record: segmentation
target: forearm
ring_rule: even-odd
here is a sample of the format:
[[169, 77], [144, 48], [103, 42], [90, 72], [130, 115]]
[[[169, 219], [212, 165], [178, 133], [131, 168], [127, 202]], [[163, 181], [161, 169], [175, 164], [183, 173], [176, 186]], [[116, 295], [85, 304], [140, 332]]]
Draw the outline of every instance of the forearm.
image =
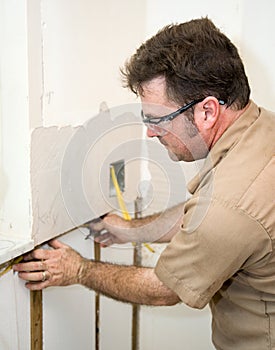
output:
[[136, 238], [136, 242], [155, 242], [162, 243], [169, 242], [173, 237], [179, 230], [182, 223], [183, 217], [183, 209], [184, 205], [182, 203], [178, 205], [168, 209], [166, 211], [142, 218], [143, 219], [136, 219], [129, 222], [129, 228], [133, 230], [132, 236]]
[[157, 242], [162, 243], [169, 242], [179, 230], [183, 220], [184, 204], [182, 203], [178, 205], [168, 209], [166, 211], [138, 219], [133, 219], [129, 221], [125, 220], [119, 216], [114, 214], [109, 214], [102, 220], [90, 222], [90, 229], [94, 232], [102, 233], [94, 239], [103, 246], [109, 246], [115, 243], [120, 243], [137, 242], [142, 243], [146, 242], [150, 243]]
[[104, 295], [120, 301], [137, 304], [161, 306], [162, 305], [173, 305], [179, 302], [178, 296], [171, 290], [164, 285], [157, 277], [152, 268], [129, 266], [114, 265], [109, 263], [97, 262], [85, 259], [83, 259], [79, 272], [78, 283], [86, 287]]

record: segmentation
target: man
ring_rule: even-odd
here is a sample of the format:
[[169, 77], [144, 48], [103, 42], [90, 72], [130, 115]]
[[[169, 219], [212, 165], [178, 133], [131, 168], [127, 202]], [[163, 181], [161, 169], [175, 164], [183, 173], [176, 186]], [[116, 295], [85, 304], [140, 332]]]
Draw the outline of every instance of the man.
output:
[[206, 158], [202, 169], [187, 187], [193, 196], [183, 205], [168, 209], [165, 213], [127, 222], [115, 215], [109, 215], [101, 222], [93, 225], [94, 230], [108, 229], [98, 240], [104, 245], [129, 241], [151, 241], [170, 242], [160, 258], [155, 269], [96, 262], [85, 259], [69, 247], [56, 240], [51, 241], [52, 250], [35, 250], [26, 257], [26, 262], [14, 266], [20, 277], [28, 282], [26, 286], [33, 290], [55, 285], [66, 285], [78, 283], [118, 300], [134, 303], [152, 305], [172, 305], [182, 301], [193, 308], [202, 308], [209, 302], [213, 316], [213, 341], [216, 349], [252, 350], [275, 349], [275, 176], [275, 115], [257, 106], [249, 99], [250, 90], [242, 62], [234, 45], [213, 24], [209, 19], [205, 18], [166, 27], [140, 47], [127, 64], [123, 74], [127, 86], [140, 97], [143, 109], [142, 116], [149, 137], [157, 137], [167, 150], [171, 158], [176, 161], [190, 161]]

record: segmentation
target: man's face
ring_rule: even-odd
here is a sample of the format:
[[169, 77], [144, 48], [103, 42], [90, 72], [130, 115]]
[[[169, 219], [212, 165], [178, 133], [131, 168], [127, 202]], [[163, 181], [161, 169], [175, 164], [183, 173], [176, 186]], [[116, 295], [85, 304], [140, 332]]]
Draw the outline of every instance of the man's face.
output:
[[[165, 146], [171, 159], [175, 161], [192, 161], [206, 157], [208, 153], [208, 148], [205, 142], [204, 138], [195, 121], [190, 121], [184, 113], [182, 113], [174, 119], [163, 124], [161, 123], [157, 125], [157, 127], [151, 129], [147, 123], [147, 137], [157, 137], [161, 143]], [[166, 95], [166, 89], [165, 78], [161, 77], [158, 77], [142, 85], [143, 91], [140, 97], [141, 99], [143, 112], [146, 117], [153, 118], [162, 117], [175, 111], [182, 106], [177, 105], [174, 101], [169, 101]]]

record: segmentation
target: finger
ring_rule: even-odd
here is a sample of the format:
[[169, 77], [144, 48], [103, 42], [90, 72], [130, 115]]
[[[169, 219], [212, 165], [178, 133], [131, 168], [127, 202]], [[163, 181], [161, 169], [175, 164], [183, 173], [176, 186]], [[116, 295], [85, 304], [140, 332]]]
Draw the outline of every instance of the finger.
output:
[[111, 237], [104, 239], [106, 240], [101, 241], [100, 244], [102, 247], [108, 247], [114, 244], [115, 243], [113, 237], [114, 236], [109, 236]]
[[45, 262], [41, 261], [33, 261], [31, 262], [21, 263], [13, 265], [13, 270], [18, 272], [21, 271], [42, 271], [47, 269]]
[[25, 272], [19, 272], [18, 274], [19, 278], [29, 282], [43, 282], [47, 280], [47, 276], [45, 271], [33, 272], [27, 272], [23, 271]]
[[45, 260], [51, 258], [52, 256], [53, 251], [48, 249], [36, 249], [32, 251], [24, 256], [24, 260], [26, 261], [35, 260], [33, 259], [41, 260]]
[[68, 247], [69, 246], [56, 239], [54, 239], [48, 242], [49, 246], [50, 246], [55, 249], [59, 249]]
[[47, 281], [43, 282], [36, 283], [30, 282], [28, 282], [25, 284], [26, 288], [27, 288], [32, 291], [42, 290], [43, 289], [49, 286], [51, 284]]
[[95, 241], [101, 245], [103, 247], [107, 247], [113, 245], [115, 242], [115, 237], [111, 234], [107, 233], [103, 235], [95, 238]]
[[102, 248], [107, 248], [109, 246], [104, 244], [105, 243], [101, 243], [100, 246]]
[[34, 254], [35, 254], [34, 251], [32, 251], [24, 255], [23, 261], [33, 261], [35, 259]]
[[107, 239], [109, 239], [112, 235], [109, 233], [107, 232], [105, 233], [97, 236], [93, 239], [98, 243], [100, 243], [106, 240]]
[[105, 248], [110, 246], [114, 244], [113, 240], [112, 239], [108, 239], [110, 240], [107, 240], [103, 242], [100, 243], [101, 247]]

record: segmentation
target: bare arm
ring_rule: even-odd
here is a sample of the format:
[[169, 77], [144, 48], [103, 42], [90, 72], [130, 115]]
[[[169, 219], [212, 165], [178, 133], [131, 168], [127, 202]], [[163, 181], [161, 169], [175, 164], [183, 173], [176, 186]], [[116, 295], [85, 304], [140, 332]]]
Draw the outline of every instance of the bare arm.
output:
[[130, 221], [126, 221], [117, 215], [111, 214], [105, 217], [102, 221], [95, 224], [91, 223], [91, 228], [96, 231], [107, 230], [107, 232], [97, 237], [96, 241], [100, 243], [104, 246], [108, 246], [114, 243], [139, 242], [155, 242], [162, 243], [169, 242], [179, 230], [183, 219], [183, 205], [182, 203], [178, 205], [168, 209], [164, 213], [159, 213], [139, 219], [134, 219]]
[[[50, 243], [54, 250], [37, 249], [26, 256], [26, 262], [14, 265], [14, 271], [18, 271], [19, 277], [27, 281], [26, 287], [32, 290], [39, 290], [51, 286], [65, 286], [73, 284], [79, 284], [120, 301], [148, 305], [171, 305], [176, 304], [179, 300], [178, 296], [158, 279], [152, 268], [148, 268], [131, 266], [124, 266], [90, 260], [84, 258], [70, 247], [56, 240], [54, 240]], [[43, 276], [47, 279], [43, 281]]]
[[159, 306], [166, 305], [173, 305], [179, 302], [178, 296], [170, 289], [165, 286], [156, 276], [153, 269], [143, 267], [115, 265], [108, 263], [89, 261], [85, 261], [82, 268], [79, 280], [79, 283], [87, 287], [114, 299], [121, 301], [138, 304]]

